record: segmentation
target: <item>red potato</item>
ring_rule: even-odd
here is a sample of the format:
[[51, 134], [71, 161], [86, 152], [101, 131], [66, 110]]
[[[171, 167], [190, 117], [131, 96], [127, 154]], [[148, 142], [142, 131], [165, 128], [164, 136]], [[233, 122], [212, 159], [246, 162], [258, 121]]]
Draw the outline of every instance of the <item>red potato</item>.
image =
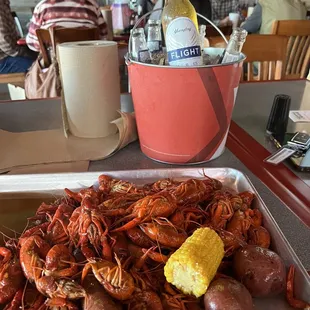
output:
[[237, 281], [231, 278], [219, 278], [211, 283], [207, 291], [204, 296], [204, 300], [205, 310], [253, 310], [253, 303], [251, 295], [244, 285]]
[[249, 245], [239, 250], [238, 250], [234, 256], [233, 267], [236, 278], [242, 283], [243, 283], [250, 292], [253, 297], [268, 297], [277, 295], [283, 291], [286, 283], [286, 271], [285, 266], [281, 258], [273, 251], [253, 245]]
[[92, 276], [87, 276], [83, 282], [83, 286], [86, 292], [86, 296], [84, 300], [83, 309], [86, 310], [121, 310], [122, 306], [112, 299], [107, 293], [101, 284]]

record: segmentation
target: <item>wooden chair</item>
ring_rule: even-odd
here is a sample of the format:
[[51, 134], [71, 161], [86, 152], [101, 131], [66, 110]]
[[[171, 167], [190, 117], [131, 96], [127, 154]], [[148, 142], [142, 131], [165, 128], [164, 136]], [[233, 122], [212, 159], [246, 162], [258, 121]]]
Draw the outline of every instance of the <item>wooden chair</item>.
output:
[[110, 6], [103, 6], [105, 7], [100, 7], [101, 12], [105, 21], [107, 25], [107, 29], [108, 33], [107, 35], [107, 39], [111, 41], [113, 40], [113, 32], [112, 15], [112, 11]]
[[309, 70], [310, 58], [310, 20], [278, 20], [273, 23], [272, 33], [278, 35], [283, 35], [288, 37], [287, 51], [286, 58], [285, 79], [291, 79], [306, 78]]
[[[100, 32], [98, 28], [84, 28], [86, 27], [78, 28], [61, 28], [56, 27], [54, 31], [55, 37], [55, 43], [56, 45], [61, 43], [68, 42], [82, 41], [95, 40], [100, 40]], [[46, 67], [50, 65], [51, 59], [49, 50], [52, 44], [49, 32], [49, 30], [45, 29], [37, 29], [36, 32], [40, 46], [40, 51], [42, 55], [44, 63]]]
[[10, 73], [8, 74], [0, 74], [0, 84], [12, 84], [16, 86], [23, 87], [24, 87], [25, 75], [25, 73]]
[[[253, 81], [270, 80], [281, 80], [284, 76], [284, 69], [286, 58], [286, 50], [288, 38], [284, 36], [272, 35], [249, 35], [247, 38], [242, 51], [246, 56], [245, 62], [247, 66], [245, 71], [248, 72], [243, 74], [241, 80]], [[220, 36], [215, 38], [209, 37], [210, 46], [217, 47], [226, 47], [226, 44]], [[254, 63], [258, 62], [258, 73], [253, 75], [254, 67]]]
[[[88, 40], [96, 40], [100, 39], [99, 29], [95, 28], [56, 28], [54, 32], [55, 36], [55, 45], [62, 43], [67, 42], [81, 41]], [[49, 31], [42, 29], [38, 29], [36, 32], [39, 40], [41, 52], [45, 66], [49, 66], [51, 62], [50, 54], [49, 49], [51, 46], [51, 41]], [[128, 51], [128, 44], [124, 43], [119, 43], [118, 46], [119, 64], [120, 72], [120, 76], [123, 80], [121, 84], [126, 84], [128, 79], [127, 67], [125, 63], [124, 56]]]
[[[209, 39], [210, 47], [222, 48], [226, 48], [226, 44], [227, 45], [221, 36], [215, 35], [217, 36], [210, 36], [212, 37], [207, 36], [208, 41]], [[230, 36], [225, 35], [225, 36], [227, 40], [228, 42], [230, 38]]]
[[[209, 37], [219, 36], [219, 34], [217, 30], [212, 26], [211, 25], [207, 25], [206, 28], [206, 36]], [[223, 34], [228, 36], [231, 35], [232, 31], [232, 26], [226, 26], [222, 27], [219, 27], [219, 28]]]

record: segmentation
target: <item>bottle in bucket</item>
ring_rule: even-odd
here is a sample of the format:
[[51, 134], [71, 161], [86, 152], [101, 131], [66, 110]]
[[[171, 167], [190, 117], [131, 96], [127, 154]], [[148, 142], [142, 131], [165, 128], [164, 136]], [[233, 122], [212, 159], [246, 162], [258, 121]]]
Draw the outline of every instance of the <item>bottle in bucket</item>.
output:
[[145, 63], [151, 63], [150, 51], [149, 51], [146, 40], [144, 30], [143, 28], [137, 28], [131, 31], [132, 35], [132, 54], [131, 56], [133, 60]]
[[161, 60], [161, 59], [165, 58], [165, 54], [163, 53], [162, 44], [161, 24], [161, 20], [149, 20], [148, 23], [147, 45], [150, 52], [151, 58], [153, 64], [159, 64]]
[[168, 57], [168, 63], [172, 66], [199, 66], [203, 64], [200, 43], [200, 37], [198, 31], [198, 24], [196, 11], [189, 0], [165, 0], [165, 6], [162, 15], [162, 23], [165, 36], [165, 39]]
[[162, 49], [162, 44], [161, 25], [161, 21], [159, 20], [149, 20], [148, 23], [148, 29], [147, 44], [148, 48], [151, 53], [156, 52], [160, 52]]
[[241, 28], [237, 28], [235, 29], [234, 29], [225, 51], [222, 58], [221, 63], [229, 63], [234, 62], [239, 60], [240, 58], [241, 51], [247, 36], [247, 31]]

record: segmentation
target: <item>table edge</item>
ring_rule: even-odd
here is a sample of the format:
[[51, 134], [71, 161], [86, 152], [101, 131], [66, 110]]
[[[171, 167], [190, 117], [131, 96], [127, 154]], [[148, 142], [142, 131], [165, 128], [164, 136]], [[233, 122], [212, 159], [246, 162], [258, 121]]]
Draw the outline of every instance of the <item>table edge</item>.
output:
[[297, 216], [310, 228], [310, 195], [305, 193], [310, 193], [310, 187], [305, 183], [288, 168], [283, 164], [276, 166], [264, 162], [264, 159], [270, 155], [270, 152], [267, 150], [244, 130], [233, 121], [232, 120], [229, 132], [226, 145], [231, 152], [255, 175], [293, 212]]

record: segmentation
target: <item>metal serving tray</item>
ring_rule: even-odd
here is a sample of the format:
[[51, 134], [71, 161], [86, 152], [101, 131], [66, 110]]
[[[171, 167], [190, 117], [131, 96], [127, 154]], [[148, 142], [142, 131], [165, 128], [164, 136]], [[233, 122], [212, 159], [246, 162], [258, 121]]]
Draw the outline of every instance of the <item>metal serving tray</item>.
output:
[[[213, 178], [220, 180], [225, 186], [230, 188], [239, 192], [247, 190], [254, 192], [257, 197], [254, 202], [254, 206], [262, 212], [264, 217], [264, 225], [269, 231], [271, 235], [272, 245], [272, 249], [280, 255], [284, 261], [287, 267], [293, 263], [296, 267], [295, 290], [297, 297], [310, 303], [310, 278], [300, 261], [283, 234], [266, 206], [250, 181], [244, 174], [237, 170], [229, 168], [178, 168], [174, 169], [164, 169], [136, 170], [101, 172], [58, 174], [24, 175], [20, 175], [0, 176], [0, 230], [5, 227], [19, 231], [25, 227], [26, 221], [26, 217], [34, 214], [39, 205], [43, 201], [51, 201], [60, 196], [64, 195], [63, 189], [66, 187], [73, 190], [76, 190], [98, 184], [97, 181], [98, 176], [103, 173], [115, 178], [126, 180], [139, 185], [152, 182], [164, 178], [173, 178], [179, 180], [184, 180], [190, 178], [203, 178], [205, 174]], [[275, 298], [263, 299], [255, 299], [255, 310], [292, 309], [287, 303], [284, 294]]]

